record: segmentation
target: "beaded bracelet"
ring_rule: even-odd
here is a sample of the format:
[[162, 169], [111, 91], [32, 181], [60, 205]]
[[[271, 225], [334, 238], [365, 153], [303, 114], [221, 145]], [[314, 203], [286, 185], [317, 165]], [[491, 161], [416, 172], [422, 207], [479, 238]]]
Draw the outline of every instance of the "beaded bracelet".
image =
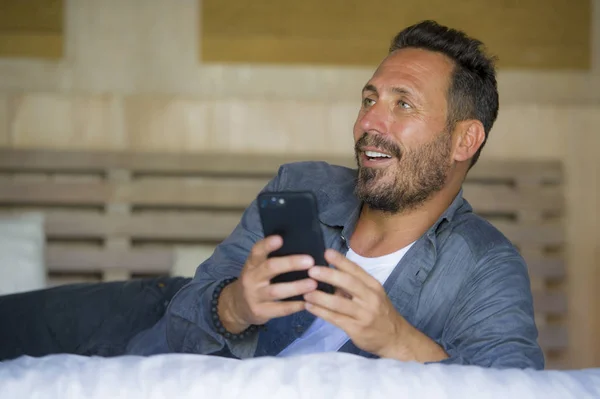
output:
[[251, 325], [245, 330], [237, 334], [233, 334], [226, 330], [222, 323], [218, 314], [218, 301], [221, 293], [226, 286], [238, 279], [235, 277], [221, 281], [217, 286], [214, 291], [212, 296], [211, 307], [211, 313], [214, 326], [218, 333], [227, 339], [232, 340], [241, 340], [247, 338], [258, 330], [261, 327], [257, 325]]

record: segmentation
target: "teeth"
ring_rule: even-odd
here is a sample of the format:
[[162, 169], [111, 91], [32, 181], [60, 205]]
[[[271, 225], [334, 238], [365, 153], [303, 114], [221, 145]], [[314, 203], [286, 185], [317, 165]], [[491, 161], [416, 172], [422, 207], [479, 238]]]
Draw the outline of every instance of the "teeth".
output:
[[372, 151], [365, 151], [366, 156], [372, 158], [391, 158], [391, 156], [383, 153]]

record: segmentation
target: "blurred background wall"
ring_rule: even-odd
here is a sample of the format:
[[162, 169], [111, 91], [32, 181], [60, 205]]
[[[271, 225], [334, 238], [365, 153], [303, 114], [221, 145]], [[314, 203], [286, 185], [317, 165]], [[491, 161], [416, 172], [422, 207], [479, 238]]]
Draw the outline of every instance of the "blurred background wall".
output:
[[435, 18], [481, 37], [495, 54], [499, 54], [501, 109], [485, 157], [564, 157], [568, 135], [574, 123], [570, 110], [577, 110], [577, 119], [593, 118], [600, 96], [600, 52], [598, 2], [587, 0], [515, 1], [473, 0], [450, 4], [442, 0], [396, 2], [391, 0], [379, 0], [373, 5], [355, 1], [306, 2], [230, 0], [79, 0], [2, 0], [0, 15], [0, 95], [0, 143], [7, 146], [152, 151], [205, 151], [347, 153], [351, 145], [350, 131], [359, 103], [360, 89], [384, 54], [392, 36], [400, 29], [423, 18]]
[[189, 152], [351, 154], [351, 129], [359, 105], [361, 88], [385, 53], [391, 37], [407, 25], [429, 17], [462, 29], [482, 39], [499, 58], [500, 115], [482, 156], [486, 158], [562, 160], [567, 176], [567, 203], [570, 264], [578, 267], [570, 272], [569, 291], [571, 324], [586, 326], [572, 334], [574, 366], [600, 365], [600, 288], [600, 252], [598, 228], [598, 190], [600, 133], [600, 0], [550, 0], [388, 1], [362, 2], [346, 0], [315, 1], [219, 0], [0, 0], [0, 147], [25, 148]]

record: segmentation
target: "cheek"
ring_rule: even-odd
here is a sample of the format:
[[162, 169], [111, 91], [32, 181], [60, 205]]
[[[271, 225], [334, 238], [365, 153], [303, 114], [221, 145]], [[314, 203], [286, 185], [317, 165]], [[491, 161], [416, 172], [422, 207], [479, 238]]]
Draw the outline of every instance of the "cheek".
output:
[[410, 148], [416, 143], [416, 139], [418, 139], [418, 129], [416, 125], [415, 127], [415, 122], [407, 119], [402, 119], [394, 122], [391, 127], [390, 132], [396, 141], [401, 142], [405, 146]]
[[413, 118], [403, 118], [395, 121], [390, 130], [396, 141], [400, 142], [404, 146], [409, 149], [417, 148], [421, 145], [431, 140], [432, 135], [424, 121]]

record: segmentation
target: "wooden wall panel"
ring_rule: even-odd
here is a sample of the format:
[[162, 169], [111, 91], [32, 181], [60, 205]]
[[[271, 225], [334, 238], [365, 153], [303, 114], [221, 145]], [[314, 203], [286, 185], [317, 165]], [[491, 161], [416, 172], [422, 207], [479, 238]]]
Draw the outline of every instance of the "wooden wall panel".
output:
[[63, 28], [64, 0], [0, 0], [0, 57], [25, 57], [55, 59], [61, 58], [63, 54]]
[[60, 59], [63, 53], [63, 40], [62, 35], [51, 33], [26, 33], [0, 32], [0, 57], [22, 57], [52, 59]]
[[[20, 148], [104, 149], [140, 151], [193, 152], [213, 151], [239, 153], [352, 154], [353, 143], [352, 129], [359, 107], [359, 101], [349, 102], [282, 100], [205, 99], [191, 96], [147, 95], [122, 96], [117, 95], [26, 93], [8, 95], [8, 110], [5, 118], [0, 118], [0, 135], [4, 124], [8, 125], [6, 135], [12, 146]], [[579, 110], [581, 106], [527, 105], [502, 106], [499, 117], [483, 153], [484, 158], [563, 159], [568, 132], [572, 130], [570, 114]], [[594, 112], [593, 107], [584, 107], [582, 112]], [[2, 116], [2, 100], [0, 95], [0, 116]]]
[[80, 149], [114, 150], [125, 149], [127, 139], [123, 131], [121, 100], [117, 97], [110, 95], [76, 95], [62, 94], [37, 93], [12, 95], [9, 99], [9, 115], [8, 119], [11, 141], [11, 145], [22, 148], [44, 148], [55, 149], [59, 148]]
[[10, 144], [9, 126], [8, 119], [8, 95], [0, 93], [0, 147], [8, 147]]
[[[161, 151], [180, 152], [199, 151], [210, 148], [212, 132], [212, 102], [204, 101], [199, 101], [179, 96], [148, 96], [139, 95], [127, 97], [124, 101], [124, 120], [130, 148], [142, 151], [146, 150], [153, 151], [162, 147]], [[221, 129], [221, 136], [227, 135]]]
[[600, 113], [587, 113], [583, 110], [571, 113], [572, 123], [572, 133], [567, 143], [566, 169], [567, 175], [567, 224], [569, 279], [568, 287], [571, 359], [570, 366], [579, 368], [600, 366], [600, 274], [600, 221], [599, 217], [600, 205], [600, 160], [597, 155], [600, 148]]
[[590, 0], [468, 0], [457, 2], [442, 0], [408, 1], [384, 0], [366, 2], [358, 0], [280, 0], [203, 0], [201, 10], [200, 48], [202, 61], [209, 62], [334, 64], [349, 65], [375, 65], [384, 57], [391, 38], [405, 27], [424, 19], [434, 19], [444, 24], [459, 28], [484, 41], [493, 53], [500, 57], [500, 67], [550, 69], [588, 69], [590, 65]]
[[63, 25], [62, 11], [64, 7], [64, 0], [0, 0], [0, 28], [9, 30], [61, 32]]

